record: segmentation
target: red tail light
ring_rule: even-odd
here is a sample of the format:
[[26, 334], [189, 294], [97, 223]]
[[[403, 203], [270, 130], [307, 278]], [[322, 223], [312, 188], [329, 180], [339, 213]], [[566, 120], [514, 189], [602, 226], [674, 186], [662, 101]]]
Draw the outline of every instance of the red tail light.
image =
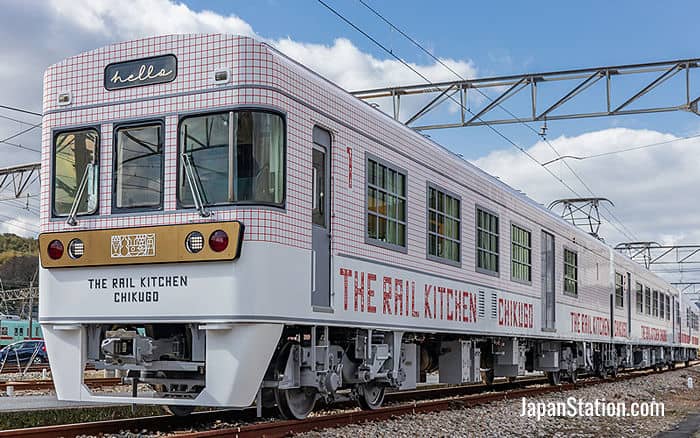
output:
[[64, 247], [60, 240], [54, 240], [49, 243], [47, 250], [49, 257], [55, 260], [60, 259], [64, 252]]
[[41, 349], [41, 350], [45, 352], [46, 350], [46, 348], [44, 344]]
[[225, 250], [228, 245], [228, 237], [227, 233], [222, 230], [216, 230], [210, 235], [209, 240], [209, 244], [212, 250], [216, 252], [220, 252]]

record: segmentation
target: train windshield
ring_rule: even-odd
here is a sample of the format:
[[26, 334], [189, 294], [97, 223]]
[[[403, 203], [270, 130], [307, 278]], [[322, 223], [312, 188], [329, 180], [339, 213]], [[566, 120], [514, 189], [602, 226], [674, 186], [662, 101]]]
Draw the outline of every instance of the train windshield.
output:
[[96, 164], [99, 143], [97, 130], [92, 129], [64, 132], [59, 134], [55, 137], [54, 150], [53, 209], [54, 216], [67, 216], [73, 206], [82, 182], [84, 187], [77, 205], [76, 214], [90, 214], [95, 212], [97, 208], [97, 181]]
[[[236, 203], [282, 205], [284, 198], [284, 122], [281, 116], [271, 113], [246, 110], [189, 117], [182, 121], [179, 129], [180, 153], [188, 156], [205, 205], [218, 205]], [[193, 190], [188, 180], [184, 163], [181, 158], [179, 175], [178, 198], [182, 206], [189, 207], [194, 205], [192, 197]]]

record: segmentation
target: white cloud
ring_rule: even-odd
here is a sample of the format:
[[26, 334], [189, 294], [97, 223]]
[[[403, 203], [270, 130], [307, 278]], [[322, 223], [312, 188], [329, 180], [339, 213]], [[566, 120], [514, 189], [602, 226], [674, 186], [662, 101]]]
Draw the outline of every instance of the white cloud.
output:
[[38, 217], [17, 216], [17, 217], [8, 219], [2, 218], [2, 222], [0, 222], [0, 234], [7, 233], [11, 233], [26, 237], [36, 237], [39, 229], [39, 221]]
[[[698, 167], [700, 160], [700, 139], [689, 139], [621, 154], [583, 160], [568, 160], [569, 164], [597, 195], [609, 198], [616, 206], [609, 209], [642, 241], [657, 241], [663, 244], [670, 244], [700, 242], [700, 205], [697, 192], [700, 182]], [[547, 206], [554, 199], [576, 197], [537, 164], [518, 151], [514, 149], [494, 152], [473, 162], [477, 166], [498, 177], [510, 185], [525, 192], [532, 198]], [[676, 139], [675, 135], [644, 129], [613, 128], [570, 137], [563, 136], [549, 141], [562, 155], [585, 156]], [[592, 196], [560, 161], [547, 166], [558, 176], [567, 182], [582, 196]], [[547, 144], [541, 141], [526, 150], [542, 163], [557, 157]], [[609, 224], [601, 226], [601, 235], [611, 244], [631, 240]], [[602, 208], [601, 213], [611, 219], [611, 214]]]

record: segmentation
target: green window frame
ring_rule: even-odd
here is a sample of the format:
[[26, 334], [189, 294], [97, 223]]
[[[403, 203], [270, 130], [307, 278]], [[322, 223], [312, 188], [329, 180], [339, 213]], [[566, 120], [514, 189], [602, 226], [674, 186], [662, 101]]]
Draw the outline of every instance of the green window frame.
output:
[[645, 314], [647, 315], [651, 315], [651, 308], [652, 304], [651, 293], [651, 288], [647, 286], [645, 288]]
[[576, 297], [578, 296], [578, 256], [576, 252], [565, 248], [564, 251], [564, 293]]
[[395, 250], [406, 252], [407, 214], [407, 172], [375, 157], [368, 156], [366, 161], [367, 165], [367, 172], [366, 191], [367, 201], [366, 205], [367, 211], [366, 242], [372, 244]]
[[476, 211], [476, 268], [477, 272], [498, 276], [499, 272], [499, 218], [497, 215], [477, 206]]
[[636, 310], [638, 314], [643, 314], [644, 312], [644, 288], [642, 284], [638, 282], [636, 284]]
[[515, 224], [511, 224], [511, 278], [513, 281], [522, 282], [530, 284], [532, 280], [532, 237], [531, 232]]
[[461, 259], [461, 199], [457, 196], [430, 184], [427, 189], [428, 193], [427, 213], [428, 217], [428, 249], [427, 254], [429, 259], [448, 263], [459, 266]]

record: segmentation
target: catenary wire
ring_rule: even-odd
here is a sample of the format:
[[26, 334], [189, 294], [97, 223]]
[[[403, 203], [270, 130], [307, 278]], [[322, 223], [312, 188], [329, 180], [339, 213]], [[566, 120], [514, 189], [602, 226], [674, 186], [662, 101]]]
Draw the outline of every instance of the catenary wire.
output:
[[[497, 135], [502, 138], [525, 155], [531, 160], [537, 164], [569, 190], [577, 196], [581, 198], [581, 195], [567, 183], [555, 174], [532, 155], [523, 148], [497, 129], [491, 124], [479, 117], [461, 103], [451, 96], [446, 96], [459, 106], [474, 116]], [[419, 76], [430, 85], [435, 85], [429, 79], [385, 46], [356, 25], [325, 2], [322, 0], [317, 1], [339, 18], [371, 41], [407, 68]], [[611, 221], [607, 222], [622, 234], [633, 239], [625, 230], [621, 229]]]
[[[466, 80], [463, 76], [449, 66], [444, 62], [429, 51], [413, 38], [400, 29], [375, 9], [370, 6], [363, 0], [359, 0], [360, 3], [376, 15], [393, 29], [409, 40], [413, 44], [449, 71], [462, 80]], [[522, 120], [500, 103], [496, 105], [503, 110], [520, 123], [539, 136], [539, 133], [529, 124]], [[619, 224], [630, 233], [624, 233], [628, 238], [632, 237], [635, 240], [639, 240], [634, 234], [607, 206], [603, 205], [603, 207]], [[569, 170], [593, 196], [597, 196], [590, 187], [570, 165], [564, 161], [565, 165]], [[542, 139], [557, 156], [561, 159], [561, 153], [543, 136]], [[488, 100], [493, 101], [493, 99], [481, 90], [475, 87], [476, 91]]]

